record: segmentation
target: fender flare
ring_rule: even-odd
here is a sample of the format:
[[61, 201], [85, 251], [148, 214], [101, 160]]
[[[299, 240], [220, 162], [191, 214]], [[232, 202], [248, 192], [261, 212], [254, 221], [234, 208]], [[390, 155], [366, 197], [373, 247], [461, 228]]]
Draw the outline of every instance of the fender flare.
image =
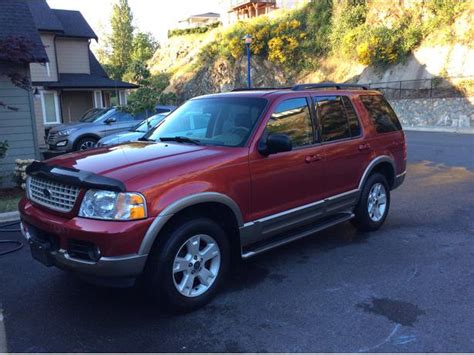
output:
[[358, 187], [359, 191], [362, 191], [364, 185], [367, 179], [372, 171], [378, 164], [386, 162], [390, 163], [393, 169], [394, 174], [394, 178], [396, 174], [395, 162], [390, 156], [386, 155], [382, 155], [384, 156], [379, 156], [372, 160], [366, 168], [360, 180]]
[[172, 203], [163, 210], [155, 219], [148, 229], [143, 239], [139, 249], [138, 254], [143, 255], [149, 254], [155, 240], [161, 230], [170, 219], [177, 213], [188, 207], [202, 203], [220, 203], [229, 207], [232, 211], [240, 228], [243, 224], [243, 218], [239, 207], [233, 199], [226, 195], [215, 192], [204, 192], [202, 193], [194, 194], [183, 198]]

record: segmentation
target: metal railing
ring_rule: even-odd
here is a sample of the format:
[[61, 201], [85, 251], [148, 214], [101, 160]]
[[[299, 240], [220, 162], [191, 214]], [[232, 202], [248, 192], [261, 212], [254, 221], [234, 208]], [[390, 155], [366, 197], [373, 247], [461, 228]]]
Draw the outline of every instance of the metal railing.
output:
[[396, 81], [376, 82], [363, 84], [370, 88], [377, 89], [383, 92], [386, 97], [390, 99], [404, 99], [427, 98], [440, 98], [459, 97], [474, 96], [474, 76], [465, 76], [461, 77], [435, 77], [427, 79], [423, 79]]

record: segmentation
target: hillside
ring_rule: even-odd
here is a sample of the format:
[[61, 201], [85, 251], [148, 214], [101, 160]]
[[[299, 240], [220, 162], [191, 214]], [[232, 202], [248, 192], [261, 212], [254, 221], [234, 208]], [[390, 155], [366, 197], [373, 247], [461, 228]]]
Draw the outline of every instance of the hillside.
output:
[[344, 81], [364, 83], [419, 79], [435, 77], [474, 76], [474, 1], [443, 0], [421, 1], [417, 0], [405, 1], [401, 7], [398, 2], [350, 0], [337, 1], [313, 1], [301, 9], [290, 11], [276, 11], [270, 16], [263, 16], [225, 28], [220, 27], [206, 33], [171, 37], [155, 54], [150, 63], [152, 73], [168, 73], [171, 79], [167, 92], [175, 92], [180, 100], [211, 92], [227, 91], [235, 87], [246, 86], [246, 63], [242, 38], [247, 32], [253, 36], [252, 51], [252, 77], [254, 86], [276, 86], [299, 82]]

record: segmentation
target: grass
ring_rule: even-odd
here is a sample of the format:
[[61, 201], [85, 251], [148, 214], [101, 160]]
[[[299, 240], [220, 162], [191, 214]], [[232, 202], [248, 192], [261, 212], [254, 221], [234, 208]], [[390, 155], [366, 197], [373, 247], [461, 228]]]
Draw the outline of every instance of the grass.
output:
[[11, 188], [7, 189], [0, 189], [0, 213], [16, 211], [18, 208], [18, 204], [20, 200], [24, 195], [24, 191], [20, 188]]

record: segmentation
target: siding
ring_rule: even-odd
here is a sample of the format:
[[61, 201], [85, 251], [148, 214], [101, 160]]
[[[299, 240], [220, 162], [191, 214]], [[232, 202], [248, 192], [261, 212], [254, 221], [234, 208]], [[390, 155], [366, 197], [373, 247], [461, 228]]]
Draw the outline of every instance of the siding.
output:
[[[15, 159], [27, 159], [37, 157], [35, 130], [33, 122], [34, 118], [31, 106], [31, 93], [14, 86], [7, 77], [0, 75], [0, 100], [6, 104], [19, 109], [17, 112], [0, 107], [0, 141], [7, 140], [9, 145], [6, 157], [0, 161], [0, 173], [3, 177], [1, 184], [5, 186], [12, 185], [11, 176], [15, 166]], [[12, 69], [12, 66], [4, 62], [0, 62], [0, 72], [4, 69]], [[28, 73], [28, 66], [19, 66], [14, 70], [25, 73]]]
[[47, 75], [47, 70], [46, 65], [39, 64], [35, 63], [30, 64], [31, 77], [33, 82], [38, 81], [58, 81], [57, 72], [57, 67], [55, 51], [54, 44], [54, 35], [50, 34], [40, 34], [41, 39], [46, 51], [49, 60], [50, 76]]
[[41, 104], [41, 102], [40, 98], [35, 98], [33, 101], [33, 106], [35, 117], [36, 129], [37, 135], [37, 139], [39, 147], [46, 147], [46, 143], [44, 139], [45, 129]]
[[57, 52], [59, 73], [81, 73], [90, 74], [90, 67], [88, 50], [89, 46], [89, 42], [85, 40], [67, 38], [56, 38], [56, 46]]

